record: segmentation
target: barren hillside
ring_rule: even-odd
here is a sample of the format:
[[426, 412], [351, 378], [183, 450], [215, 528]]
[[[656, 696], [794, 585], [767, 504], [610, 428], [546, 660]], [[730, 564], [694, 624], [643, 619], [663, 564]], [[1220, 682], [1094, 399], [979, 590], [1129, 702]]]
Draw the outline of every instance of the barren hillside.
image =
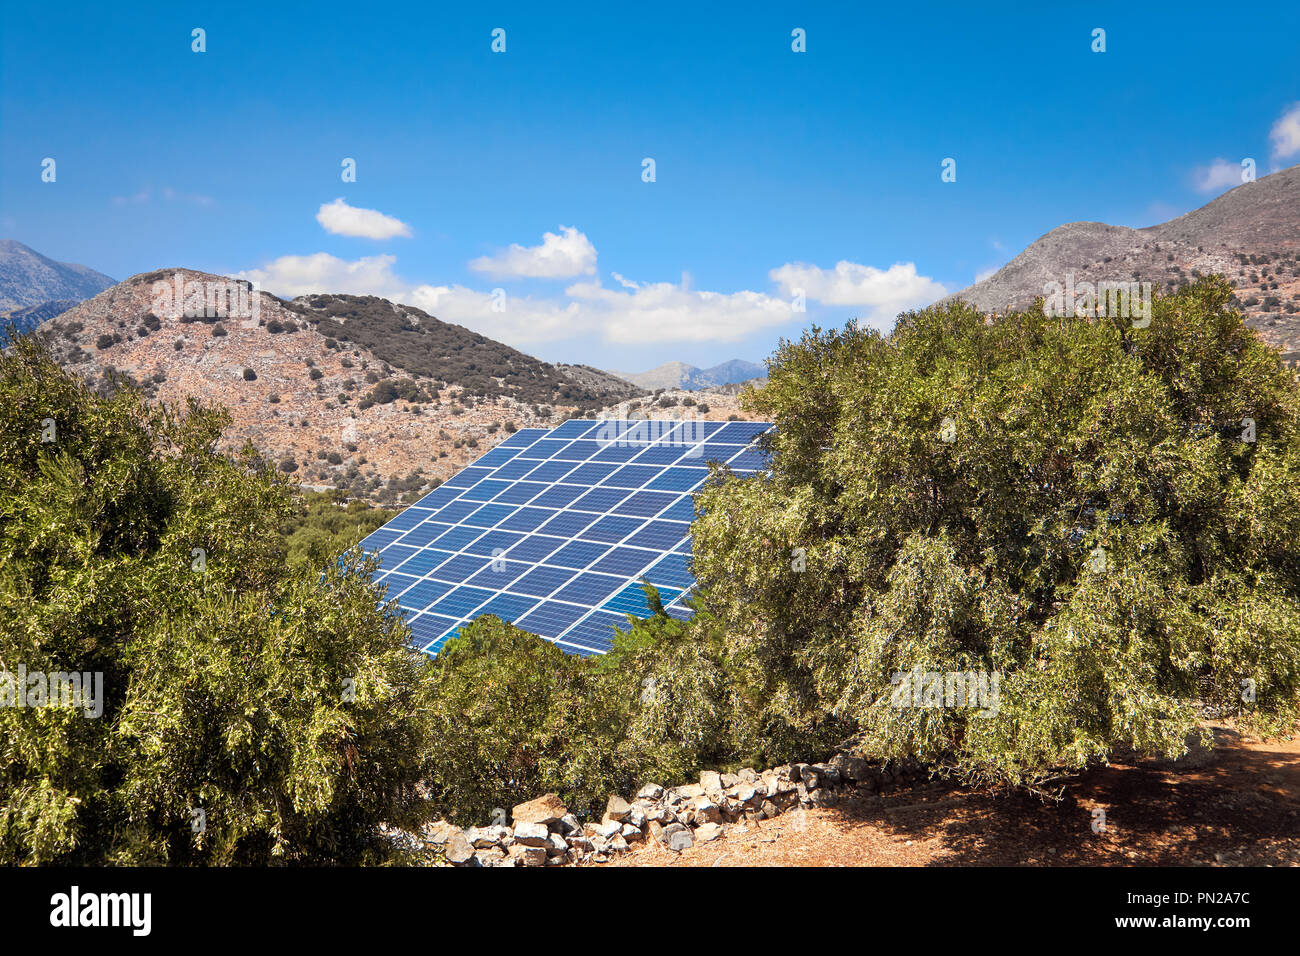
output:
[[1151, 281], [1155, 289], [1168, 293], [1202, 274], [1221, 273], [1237, 285], [1239, 306], [1264, 338], [1293, 359], [1300, 353], [1300, 165], [1232, 189], [1201, 208], [1160, 225], [1138, 229], [1088, 222], [1064, 224], [1042, 236], [995, 274], [954, 295], [992, 313], [1030, 305], [1050, 281], [1065, 284], [1069, 275], [1079, 281]]
[[163, 270], [130, 278], [44, 324], [41, 330], [62, 364], [106, 389], [116, 376], [130, 377], [153, 399], [175, 403], [192, 396], [227, 407], [234, 421], [228, 432], [231, 447], [249, 441], [303, 485], [342, 487], [381, 501], [401, 500], [454, 473], [517, 428], [552, 426], [570, 417], [618, 409], [620, 414], [687, 415], [721, 419], [740, 414], [736, 394], [669, 391], [651, 395], [606, 373], [585, 366], [551, 365], [414, 309], [371, 297], [311, 296], [288, 302], [257, 292], [255, 317], [231, 316], [228, 303], [196, 310], [158, 308], [157, 281], [225, 285], [233, 280], [190, 270]]

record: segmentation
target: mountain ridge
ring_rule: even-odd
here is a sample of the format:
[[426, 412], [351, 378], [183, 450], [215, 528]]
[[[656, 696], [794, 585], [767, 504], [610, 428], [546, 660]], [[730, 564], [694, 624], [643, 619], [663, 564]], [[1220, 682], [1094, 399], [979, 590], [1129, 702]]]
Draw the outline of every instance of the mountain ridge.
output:
[[1190, 283], [1200, 274], [1222, 273], [1237, 285], [1234, 303], [1263, 338], [1289, 356], [1300, 351], [1300, 166], [1294, 166], [1234, 188], [1194, 210], [1163, 223], [1138, 229], [1095, 222], [1077, 222], [1060, 225], [1039, 237], [995, 273], [938, 302], [965, 301], [988, 313], [1029, 307], [1050, 282], [1150, 281], [1154, 290], [1167, 293]]
[[117, 281], [84, 265], [56, 261], [13, 239], [0, 239], [0, 313], [7, 313], [59, 300], [80, 302], [101, 292]]
[[147, 398], [181, 406], [189, 395], [225, 407], [233, 419], [224, 446], [233, 449], [251, 441], [277, 467], [304, 484], [337, 487], [388, 502], [445, 479], [517, 427], [544, 427], [646, 394], [637, 387], [585, 366], [552, 365], [411, 307], [374, 297], [331, 295], [303, 296], [287, 301], [253, 289], [248, 281], [185, 269], [164, 269], [132, 276], [40, 325], [38, 333], [59, 362], [103, 392], [125, 380], [137, 385]]
[[696, 390], [743, 382], [766, 376], [767, 371], [764, 365], [737, 359], [733, 359], [705, 369], [682, 362], [670, 362], [641, 373], [610, 371], [610, 374], [645, 389], [675, 389]]

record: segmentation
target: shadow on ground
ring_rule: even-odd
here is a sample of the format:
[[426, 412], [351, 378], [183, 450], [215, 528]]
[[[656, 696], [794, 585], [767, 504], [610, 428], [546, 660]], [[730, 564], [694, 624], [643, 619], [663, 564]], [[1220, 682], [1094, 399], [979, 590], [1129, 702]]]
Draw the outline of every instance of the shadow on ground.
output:
[[971, 792], [949, 784], [931, 782], [900, 792], [848, 803], [831, 811], [849, 834], [865, 825], [913, 843], [923, 841], [935, 851], [912, 865], [1300, 865], [1300, 750], [1296, 742], [1250, 743], [1231, 730], [1215, 727], [1215, 750], [1185, 767], [1147, 759], [1101, 767], [1071, 780], [1062, 801], [1047, 801], [1025, 794]]

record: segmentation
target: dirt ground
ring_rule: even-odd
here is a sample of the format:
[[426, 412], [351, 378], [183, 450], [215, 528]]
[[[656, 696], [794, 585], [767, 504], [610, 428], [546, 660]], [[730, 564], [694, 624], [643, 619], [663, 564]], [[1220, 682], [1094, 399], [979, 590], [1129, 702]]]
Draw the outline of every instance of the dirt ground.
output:
[[[1154, 759], [1102, 767], [1075, 778], [1061, 802], [1045, 802], [1031, 795], [982, 793], [934, 782], [882, 796], [872, 796], [824, 810], [796, 810], [744, 828], [730, 827], [727, 836], [676, 854], [652, 842], [605, 866], [947, 866], [1012, 865], [1037, 866], [1113, 865], [1300, 866], [1300, 738], [1266, 742], [1242, 737], [1228, 728], [1215, 727], [1216, 749], [1194, 769], [1173, 769]], [[1094, 811], [1104, 811], [1104, 828], [1093, 829], [1102, 818]]]

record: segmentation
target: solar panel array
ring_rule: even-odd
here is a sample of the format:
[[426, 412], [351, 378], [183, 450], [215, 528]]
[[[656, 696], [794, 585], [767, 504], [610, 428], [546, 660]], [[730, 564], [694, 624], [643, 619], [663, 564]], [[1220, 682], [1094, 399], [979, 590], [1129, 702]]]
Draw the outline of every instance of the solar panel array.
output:
[[689, 526], [695, 515], [692, 493], [703, 487], [711, 460], [725, 463], [741, 477], [767, 468], [766, 458], [751, 443], [771, 425], [752, 422], [574, 420], [553, 429], [521, 429], [365, 539], [361, 547], [379, 554], [377, 581], [387, 586], [387, 599], [395, 599], [421, 651], [433, 655], [467, 623], [489, 613], [557, 643], [567, 651], [587, 655], [607, 652], [616, 627], [626, 627], [626, 614], [644, 617], [651, 614], [640, 581], [644, 578], [657, 587], [668, 615], [685, 620], [692, 614], [684, 601], [695, 582], [688, 567], [691, 549]]

